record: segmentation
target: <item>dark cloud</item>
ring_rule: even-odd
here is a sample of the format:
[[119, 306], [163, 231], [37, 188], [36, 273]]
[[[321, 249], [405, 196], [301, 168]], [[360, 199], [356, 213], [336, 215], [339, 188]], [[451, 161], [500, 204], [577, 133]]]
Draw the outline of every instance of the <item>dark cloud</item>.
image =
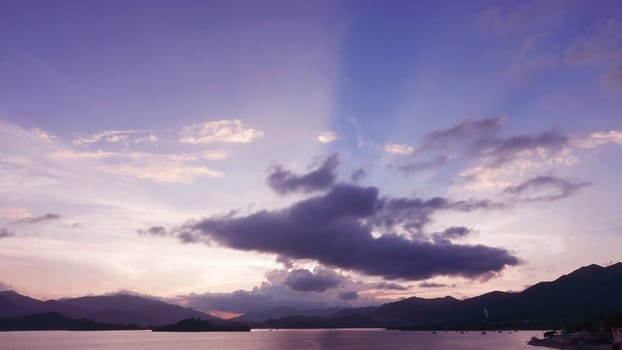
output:
[[276, 262], [283, 264], [284, 267], [287, 268], [292, 268], [294, 264], [292, 263], [294, 263], [292, 259], [286, 256], [280, 255], [278, 255], [276, 259]]
[[392, 290], [408, 290], [410, 287], [402, 285], [397, 283], [389, 282], [381, 282], [377, 284], [376, 283], [375, 288], [379, 289]]
[[306, 291], [323, 292], [328, 289], [336, 287], [342, 282], [342, 277], [337, 273], [328, 269], [316, 269], [312, 272], [306, 269], [296, 269], [289, 272], [286, 278], [284, 279], [283, 284], [296, 291]]
[[281, 195], [296, 192], [308, 193], [329, 188], [335, 182], [336, 176], [336, 169], [339, 163], [338, 155], [335, 154], [326, 158], [316, 169], [304, 174], [296, 174], [284, 169], [280, 166], [276, 166], [272, 168], [268, 176], [267, 181], [268, 185]]
[[[327, 193], [297, 202], [285, 209], [270, 211], [264, 210], [245, 216], [230, 214], [190, 222], [172, 231], [183, 242], [196, 242], [213, 243], [241, 250], [264, 252], [286, 256], [292, 259], [313, 259], [325, 265], [357, 271], [364, 274], [392, 279], [417, 280], [424, 279], [437, 275], [454, 275], [472, 278], [502, 270], [505, 266], [518, 264], [519, 260], [504, 249], [479, 245], [436, 244], [432, 241], [412, 240], [396, 234], [395, 230], [402, 226], [411, 226], [418, 231], [431, 220], [431, 215], [440, 210], [467, 211], [486, 209], [495, 209], [500, 206], [494, 202], [477, 200], [455, 201], [438, 197], [427, 200], [412, 198], [380, 198], [377, 188], [340, 184], [335, 186]], [[380, 237], [372, 237], [372, 230], [384, 232]]]
[[432, 236], [434, 242], [439, 243], [448, 243], [452, 239], [456, 239], [464, 237], [470, 234], [471, 232], [470, 228], [459, 226], [453, 226], [455, 227], [450, 227], [441, 232], [434, 233]]
[[401, 225], [413, 235], [421, 235], [425, 226], [431, 221], [432, 214], [440, 210], [450, 210], [464, 212], [468, 212], [476, 210], [487, 210], [502, 209], [506, 206], [502, 203], [495, 202], [488, 200], [470, 200], [452, 201], [448, 199], [440, 197], [435, 197], [427, 200], [416, 198], [384, 198], [382, 201], [383, 204], [373, 218], [375, 225], [389, 229], [397, 225]]
[[359, 296], [357, 291], [347, 291], [339, 294], [339, 298], [343, 300], [353, 300], [358, 299]]
[[0, 238], [4, 238], [13, 236], [14, 234], [11, 232], [7, 230], [9, 229], [4, 228], [0, 228]]
[[22, 224], [32, 224], [44, 222], [49, 221], [56, 220], [61, 218], [61, 215], [52, 213], [49, 213], [44, 215], [36, 217], [29, 217], [20, 219], [15, 222], [15, 223]]
[[449, 285], [440, 283], [432, 282], [425, 281], [418, 284], [418, 286], [422, 288], [434, 288], [449, 287], [447, 286]]
[[516, 199], [522, 201], [554, 201], [570, 197], [582, 188], [590, 185], [592, 183], [586, 182], [573, 182], [566, 179], [549, 176], [537, 176], [539, 177], [532, 178], [516, 186], [508, 186], [503, 192], [512, 196]]

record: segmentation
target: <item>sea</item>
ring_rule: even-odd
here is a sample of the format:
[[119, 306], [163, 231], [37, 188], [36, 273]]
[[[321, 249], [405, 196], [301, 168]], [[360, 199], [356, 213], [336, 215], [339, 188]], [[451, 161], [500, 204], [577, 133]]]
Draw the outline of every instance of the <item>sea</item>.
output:
[[493, 349], [498, 350], [535, 349], [525, 343], [533, 336], [541, 337], [542, 331], [485, 332], [473, 331], [463, 333], [452, 331], [448, 332], [440, 331], [435, 333], [426, 331], [394, 331], [378, 329], [319, 329], [315, 330], [253, 330], [249, 332], [217, 332], [183, 333], [140, 331], [38, 331], [0, 332], [0, 350], [182, 350], [198, 350], [229, 349], [233, 350], [336, 349], [356, 349], [360, 350], [373, 349], [391, 350], [395, 349], [424, 350], [472, 350]]

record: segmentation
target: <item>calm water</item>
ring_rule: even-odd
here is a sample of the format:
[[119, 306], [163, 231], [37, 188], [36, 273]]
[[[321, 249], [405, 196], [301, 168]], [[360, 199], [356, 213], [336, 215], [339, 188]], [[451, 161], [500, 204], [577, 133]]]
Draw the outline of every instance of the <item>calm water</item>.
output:
[[60, 331], [32, 332], [0, 332], [0, 350], [39, 350], [72, 349], [81, 350], [157, 350], [172, 349], [195, 350], [230, 349], [234, 350], [265, 349], [379, 349], [387, 350], [398, 349], [442, 350], [491, 349], [499, 350], [528, 349], [536, 349], [524, 343], [533, 336], [540, 336], [542, 332], [490, 333], [483, 335], [478, 332], [472, 332], [461, 334], [454, 332], [432, 334], [428, 332], [408, 332], [377, 330], [288, 330], [272, 331], [258, 330], [247, 333], [212, 332], [208, 333], [155, 333], [148, 331], [70, 332]]

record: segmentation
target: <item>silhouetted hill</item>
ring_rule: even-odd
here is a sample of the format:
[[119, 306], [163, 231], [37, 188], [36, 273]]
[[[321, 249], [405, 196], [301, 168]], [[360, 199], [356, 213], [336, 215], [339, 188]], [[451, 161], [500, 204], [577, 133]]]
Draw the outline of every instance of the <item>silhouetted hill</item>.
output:
[[163, 326], [152, 329], [152, 331], [157, 332], [195, 332], [218, 331], [250, 331], [250, 327], [240, 323], [235, 323], [231, 322], [226, 324], [221, 324], [211, 321], [196, 319], [188, 319], [182, 320], [173, 324]]
[[115, 324], [106, 324], [97, 322], [87, 319], [76, 319], [68, 318], [56, 312], [48, 312], [46, 313], [40, 313], [18, 318], [0, 318], [0, 331], [16, 331], [39, 330], [135, 330], [141, 329], [138, 325]]
[[[493, 292], [460, 301], [456, 300], [446, 303], [435, 300], [436, 305], [431, 305], [423, 299], [413, 303], [412, 298], [380, 306], [371, 316], [394, 325], [454, 324], [463, 321], [486, 323], [512, 324], [514, 328], [533, 328], [534, 326], [548, 328], [561, 328], [589, 320], [597, 320], [601, 314], [622, 311], [622, 262], [608, 267], [594, 265], [586, 266], [550, 282], [541, 282], [521, 292], [515, 293]], [[485, 321], [484, 308], [487, 310], [489, 318]], [[521, 321], [517, 325], [515, 321]]]
[[139, 296], [122, 294], [116, 295], [90, 296], [77, 298], [42, 301], [21, 295], [11, 291], [0, 292], [0, 317], [7, 318], [22, 317], [36, 313], [55, 312], [70, 318], [87, 318], [97, 322], [108, 323], [133, 323], [145, 326], [154, 326], [174, 323], [181, 319], [198, 318], [225, 323], [225, 321], [199, 311], [177, 305], [166, 303], [162, 301]]
[[173, 323], [182, 319], [195, 318], [199, 318], [213, 321], [224, 322], [224, 321], [205, 313], [192, 309], [173, 304], [169, 304], [162, 301], [139, 296], [123, 294], [117, 295], [91, 296], [60, 300], [63, 304], [79, 308], [87, 312], [90, 318], [99, 322], [114, 323], [124, 322], [135, 323], [145, 325], [161, 325]]

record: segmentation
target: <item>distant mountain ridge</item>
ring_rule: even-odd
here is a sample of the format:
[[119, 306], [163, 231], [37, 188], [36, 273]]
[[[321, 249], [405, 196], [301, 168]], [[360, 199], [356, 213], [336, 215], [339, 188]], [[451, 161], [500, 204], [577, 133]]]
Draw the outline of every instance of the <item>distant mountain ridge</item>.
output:
[[[334, 309], [300, 310], [288, 308], [271, 309], [238, 317], [234, 321], [251, 322], [255, 327], [270, 328], [300, 328], [387, 327], [403, 329], [450, 328], [497, 328], [526, 329], [560, 328], [586, 321], [594, 322], [603, 314], [622, 313], [622, 262], [605, 267], [590, 264], [553, 281], [538, 283], [520, 292], [491, 292], [463, 300], [447, 297], [429, 299], [414, 297], [373, 307], [349, 309]], [[43, 301], [21, 295], [12, 291], [0, 292], [0, 318], [18, 318], [33, 314], [55, 312], [72, 319], [86, 319], [105, 324], [135, 324], [143, 326], [159, 326], [173, 324], [184, 319], [200, 319], [218, 324], [229, 323], [203, 312], [154, 299], [127, 294], [96, 296]]]
[[203, 312], [153, 299], [127, 294], [92, 296], [43, 301], [21, 295], [12, 291], [0, 292], [0, 318], [16, 318], [38, 313], [55, 312], [69, 318], [78, 318], [89, 319], [99, 323], [122, 324], [136, 324], [144, 326], [157, 326], [174, 323], [182, 319], [197, 318], [223, 323], [227, 322]]

